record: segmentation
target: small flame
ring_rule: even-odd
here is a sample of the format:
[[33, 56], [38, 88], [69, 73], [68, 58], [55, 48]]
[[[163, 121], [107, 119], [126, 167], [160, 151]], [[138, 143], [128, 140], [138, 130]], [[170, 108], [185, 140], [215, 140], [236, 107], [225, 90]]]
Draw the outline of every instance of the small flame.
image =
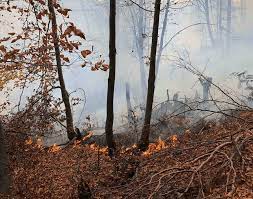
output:
[[54, 144], [49, 150], [49, 152], [53, 153], [57, 152], [61, 150], [61, 147], [56, 144]]
[[41, 138], [38, 138], [36, 141], [36, 147], [40, 149], [43, 147], [43, 142]]
[[97, 148], [96, 144], [91, 144], [90, 147], [91, 149], [96, 150]]
[[29, 145], [33, 144], [33, 141], [31, 137], [30, 137], [26, 140], [25, 141], [25, 145]]
[[166, 143], [159, 137], [158, 141], [155, 143], [149, 144], [148, 150], [147, 150], [142, 154], [145, 156], [149, 156], [153, 154], [155, 152], [157, 152], [163, 149], [167, 148]]
[[175, 147], [179, 142], [178, 139], [177, 135], [172, 135], [170, 138], [171, 141], [173, 146]]
[[90, 144], [92, 145], [89, 145], [92, 150], [102, 152], [100, 153], [107, 154], [108, 150], [108, 148], [106, 147], [101, 147], [95, 144]]
[[89, 133], [88, 131], [88, 135], [85, 136], [81, 139], [84, 141], [88, 140], [93, 134], [94, 133], [90, 131]]
[[166, 148], [166, 143], [159, 137], [157, 144], [156, 150], [158, 150], [158, 151], [163, 149]]

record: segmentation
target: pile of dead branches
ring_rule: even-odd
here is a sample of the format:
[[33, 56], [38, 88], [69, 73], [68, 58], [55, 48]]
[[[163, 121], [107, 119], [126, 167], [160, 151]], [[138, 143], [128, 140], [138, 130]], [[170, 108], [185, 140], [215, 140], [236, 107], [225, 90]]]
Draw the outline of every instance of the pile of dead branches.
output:
[[126, 192], [125, 198], [176, 198], [253, 198], [252, 190], [253, 180], [253, 145], [253, 132], [251, 127], [235, 130], [222, 128], [222, 125], [215, 127], [210, 135], [201, 135], [194, 137], [183, 135], [181, 139], [181, 144], [174, 148], [169, 148], [154, 155], [140, 165], [139, 177]]

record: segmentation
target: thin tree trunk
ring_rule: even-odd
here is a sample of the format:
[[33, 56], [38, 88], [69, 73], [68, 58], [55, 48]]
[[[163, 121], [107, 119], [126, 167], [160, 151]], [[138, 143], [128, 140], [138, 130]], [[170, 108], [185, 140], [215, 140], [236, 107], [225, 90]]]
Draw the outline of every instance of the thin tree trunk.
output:
[[143, 48], [138, 51], [142, 51], [139, 53], [139, 57], [140, 73], [141, 88], [142, 98], [142, 105], [146, 106], [145, 105], [145, 100], [147, 96], [147, 81], [145, 68], [144, 57], [143, 47], [141, 47]]
[[155, 3], [155, 9], [153, 25], [152, 40], [151, 50], [150, 61], [149, 75], [148, 84], [148, 90], [145, 114], [144, 127], [143, 125], [142, 134], [140, 140], [138, 144], [138, 148], [142, 150], [146, 150], [149, 144], [150, 126], [151, 119], [152, 113], [153, 100], [154, 96], [155, 84], [155, 80], [156, 74], [155, 76], [156, 66], [156, 60], [157, 46], [158, 40], [159, 22], [160, 12], [161, 0], [156, 0]]
[[0, 193], [7, 193], [9, 190], [10, 183], [10, 179], [8, 167], [9, 165], [7, 152], [5, 140], [5, 136], [3, 127], [0, 120]]
[[109, 57], [110, 61], [109, 66], [110, 64], [109, 76], [108, 81], [107, 102], [107, 114], [105, 131], [106, 135], [106, 139], [109, 150], [113, 151], [116, 148], [113, 136], [113, 130], [114, 110], [113, 104], [114, 100], [114, 95], [115, 79], [116, 59], [116, 0], [110, 0], [110, 16], [109, 27], [110, 31], [109, 42]]
[[240, 5], [241, 3], [240, 7], [241, 5], [241, 23], [244, 23], [245, 22], [246, 12], [246, 1], [245, 0], [241, 0]]
[[222, 21], [223, 13], [222, 15], [223, 5], [223, 0], [219, 0], [219, 9], [218, 13], [219, 11], [218, 18], [218, 34], [220, 35], [218, 35], [220, 43], [222, 42], [222, 31], [223, 33], [222, 26]]
[[212, 46], [216, 45], [215, 44], [215, 43], [212, 30], [210, 20], [209, 4], [209, 0], [205, 0], [205, 7], [204, 5], [205, 9], [205, 14], [206, 18], [207, 26], [208, 31]]
[[157, 75], [159, 70], [160, 62], [162, 54], [164, 42], [164, 39], [167, 28], [167, 23], [169, 10], [170, 4], [170, 0], [167, 0], [167, 2], [165, 10], [164, 18], [163, 23], [162, 30], [160, 38], [160, 41], [158, 53], [156, 61], [156, 77]]
[[226, 47], [228, 52], [230, 50], [231, 40], [231, 27], [232, 23], [231, 25], [232, 21], [232, 0], [228, 0], [227, 11], [227, 34]]
[[[145, 50], [144, 44], [145, 36], [146, 38], [145, 31], [146, 22], [145, 19], [145, 13], [143, 9], [142, 8], [138, 8], [138, 14], [137, 12], [133, 12], [131, 8], [130, 11], [131, 15], [131, 19], [133, 22], [133, 34], [134, 32], [136, 50], [138, 55], [139, 63], [140, 75], [140, 79], [141, 99], [141, 105], [142, 107], [145, 106], [145, 103], [147, 95], [147, 82], [145, 66], [144, 59], [144, 48]], [[145, 0], [139, 0], [138, 3], [141, 7], [145, 7]]]
[[62, 68], [60, 53], [59, 41], [58, 36], [57, 29], [57, 25], [56, 16], [53, 3], [53, 0], [48, 0], [48, 6], [52, 23], [52, 30], [54, 46], [55, 51], [55, 55], [57, 67], [58, 76], [59, 80], [62, 97], [63, 102], [65, 106], [65, 110], [66, 118], [67, 129], [68, 139], [71, 140], [76, 136], [74, 129], [72, 112], [69, 98], [69, 95], [66, 89], [63, 73]]
[[[145, 102], [147, 95], [147, 81], [145, 68], [144, 57], [144, 48], [145, 30], [145, 26], [146, 24], [144, 18], [144, 10], [141, 8], [139, 8], [138, 25], [137, 30], [138, 28], [137, 48], [139, 60], [140, 66], [140, 78], [141, 82], [142, 98], [143, 100], [142, 105], [145, 106]], [[145, 5], [145, 0], [140, 0], [138, 4], [144, 7]]]
[[127, 105], [128, 119], [128, 123], [130, 127], [133, 123], [132, 112], [133, 111], [132, 108], [130, 96], [130, 89], [128, 81], [126, 84], [126, 99]]

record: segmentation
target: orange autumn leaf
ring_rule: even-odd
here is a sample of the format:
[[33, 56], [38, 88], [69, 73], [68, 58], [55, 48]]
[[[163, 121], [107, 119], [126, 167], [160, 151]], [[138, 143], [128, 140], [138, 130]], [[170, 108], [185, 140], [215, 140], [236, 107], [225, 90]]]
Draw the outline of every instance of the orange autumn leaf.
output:
[[90, 50], [83, 50], [82, 52], [81, 50], [81, 55], [85, 58], [92, 53], [91, 52]]
[[75, 28], [74, 31], [74, 33], [75, 35], [80, 37], [81, 38], [86, 39], [84, 33], [79, 29]]
[[58, 9], [57, 11], [62, 14], [62, 15], [67, 16], [69, 11], [71, 11], [71, 9]]

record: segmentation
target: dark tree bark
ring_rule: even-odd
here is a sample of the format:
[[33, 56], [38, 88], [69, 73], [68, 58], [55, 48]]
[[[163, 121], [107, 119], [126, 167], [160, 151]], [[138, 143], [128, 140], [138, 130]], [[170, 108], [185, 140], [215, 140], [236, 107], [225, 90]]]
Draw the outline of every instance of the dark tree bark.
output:
[[142, 131], [142, 134], [138, 144], [138, 148], [142, 150], [146, 150], [147, 149], [149, 144], [150, 126], [151, 119], [152, 113], [153, 100], [154, 96], [155, 85], [155, 81], [156, 73], [155, 75], [156, 69], [156, 61], [157, 45], [158, 41], [159, 23], [160, 12], [161, 0], [156, 0], [155, 3], [155, 9], [153, 25], [152, 40], [151, 50], [150, 61], [149, 75], [148, 84], [148, 92], [147, 97], [146, 108], [144, 124]]
[[110, 65], [108, 82], [107, 101], [107, 114], [105, 130], [106, 135], [106, 139], [109, 150], [115, 150], [116, 147], [115, 144], [113, 136], [113, 130], [114, 110], [114, 106], [113, 108], [114, 102], [114, 95], [115, 79], [116, 59], [116, 0], [110, 0], [110, 9], [109, 28], [110, 32], [109, 39], [109, 58], [110, 60], [109, 67]]
[[57, 30], [57, 25], [56, 16], [53, 3], [53, 0], [48, 0], [48, 8], [49, 10], [52, 23], [52, 30], [54, 46], [55, 51], [55, 55], [57, 67], [58, 76], [59, 80], [61, 93], [63, 102], [65, 106], [66, 121], [67, 127], [67, 131], [68, 139], [71, 140], [76, 136], [74, 129], [72, 112], [69, 98], [69, 95], [66, 89], [63, 73], [62, 69], [62, 65], [61, 61], [60, 52], [59, 42]]
[[0, 120], [0, 193], [7, 193], [9, 191], [10, 181], [9, 171], [8, 167], [9, 165], [7, 151], [5, 140], [4, 130]]

